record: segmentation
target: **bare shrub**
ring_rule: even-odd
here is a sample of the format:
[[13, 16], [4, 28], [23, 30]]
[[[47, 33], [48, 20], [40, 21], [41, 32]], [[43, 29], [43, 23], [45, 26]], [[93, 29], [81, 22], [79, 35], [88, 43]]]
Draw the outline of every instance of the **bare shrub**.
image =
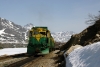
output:
[[93, 25], [97, 20], [100, 20], [100, 11], [98, 11], [99, 13], [96, 17], [96, 15], [89, 14], [88, 17], [89, 15], [89, 21], [88, 19], [85, 23], [89, 25]]

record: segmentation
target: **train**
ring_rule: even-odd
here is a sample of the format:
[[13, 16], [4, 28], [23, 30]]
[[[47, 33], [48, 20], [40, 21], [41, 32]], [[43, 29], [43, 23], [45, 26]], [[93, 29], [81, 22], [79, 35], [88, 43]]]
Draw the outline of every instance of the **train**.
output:
[[33, 27], [32, 27], [30, 31], [29, 29], [29, 39], [27, 49], [27, 54], [30, 55], [43, 55], [48, 54], [56, 48], [53, 47], [55, 47], [54, 43], [55, 44], [53, 37], [51, 35], [50, 30], [48, 30], [48, 27], [43, 27], [39, 26], [35, 27], [37, 26]]

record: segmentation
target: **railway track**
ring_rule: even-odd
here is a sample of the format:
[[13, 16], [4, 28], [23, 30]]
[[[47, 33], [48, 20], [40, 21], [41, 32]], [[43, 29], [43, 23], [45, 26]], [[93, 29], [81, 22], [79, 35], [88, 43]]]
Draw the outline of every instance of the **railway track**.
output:
[[4, 60], [10, 59], [13, 58], [22, 57], [26, 56], [26, 53], [21, 53], [21, 54], [9, 55], [0, 56], [0, 62]]
[[36, 59], [36, 57], [32, 56], [30, 57], [29, 57], [25, 59], [19, 61], [11, 64], [5, 67], [21, 67], [25, 64], [31, 61]]
[[11, 55], [7, 56], [9, 55], [4, 56], [0, 56], [0, 67], [5, 67], [11, 64], [22, 60], [27, 58], [29, 57], [25, 54], [27, 53], [24, 53], [20, 54]]
[[[0, 57], [0, 67], [22, 67], [27, 64], [29, 64], [27, 63], [34, 60], [39, 57], [29, 56], [25, 53], [22, 54], [19, 54], [7, 56], [4, 56]], [[40, 57], [42, 57], [41, 55]]]
[[[43, 57], [42, 56], [39, 56], [40, 57], [28, 56], [26, 54], [14, 55], [14, 56], [11, 56], [9, 58], [12, 58], [12, 59], [8, 59], [8, 57], [3, 58], [0, 60], [1, 61], [1, 60], [5, 60], [10, 62], [13, 62], [8, 64], [4, 64], [3, 66], [0, 66], [0, 67], [34, 67], [35, 65], [36, 67], [47, 67], [48, 66], [48, 67], [57, 67], [58, 63], [56, 63], [57, 62], [58, 54], [57, 53], [58, 51], [51, 52], [50, 54], [48, 54]], [[14, 61], [9, 61], [10, 60], [16, 59], [15, 62]], [[18, 59], [20, 58], [20, 60], [16, 61]], [[54, 64], [55, 62], [56, 64]], [[23, 58], [23, 59], [22, 59]], [[8, 59], [8, 60], [7, 59]], [[1, 65], [1, 64], [0, 65]]]
[[32, 61], [31, 59], [31, 62], [26, 63], [20, 67], [29, 67], [33, 66], [33, 64], [43, 58], [41, 55], [40, 57], [35, 58], [37, 57], [35, 57]]

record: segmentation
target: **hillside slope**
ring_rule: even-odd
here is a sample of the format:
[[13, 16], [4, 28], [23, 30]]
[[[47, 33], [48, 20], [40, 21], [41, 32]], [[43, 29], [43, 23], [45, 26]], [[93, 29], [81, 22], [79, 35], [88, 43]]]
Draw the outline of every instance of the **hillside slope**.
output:
[[70, 39], [65, 45], [61, 47], [61, 50], [66, 50], [67, 49], [68, 50], [71, 46], [78, 45], [85, 46], [90, 44], [96, 42], [100, 41], [100, 19], [98, 20], [92, 25], [85, 29], [81, 32], [78, 34], [72, 35]]

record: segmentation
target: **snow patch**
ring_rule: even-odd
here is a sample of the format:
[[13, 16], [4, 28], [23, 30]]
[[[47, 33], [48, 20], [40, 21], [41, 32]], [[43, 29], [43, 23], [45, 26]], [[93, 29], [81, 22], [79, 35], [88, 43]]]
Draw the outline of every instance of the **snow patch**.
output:
[[5, 49], [0, 49], [0, 56], [7, 55], [12, 55], [16, 54], [25, 53], [27, 52], [27, 48], [3, 48]]
[[0, 29], [0, 35], [6, 32], [3, 31], [6, 29], [2, 29], [1, 31]]
[[10, 34], [10, 36], [14, 36], [16, 35]]
[[100, 67], [100, 42], [99, 42], [89, 45], [86, 46], [81, 48], [76, 49], [69, 54], [67, 58], [66, 56], [66, 67]]

